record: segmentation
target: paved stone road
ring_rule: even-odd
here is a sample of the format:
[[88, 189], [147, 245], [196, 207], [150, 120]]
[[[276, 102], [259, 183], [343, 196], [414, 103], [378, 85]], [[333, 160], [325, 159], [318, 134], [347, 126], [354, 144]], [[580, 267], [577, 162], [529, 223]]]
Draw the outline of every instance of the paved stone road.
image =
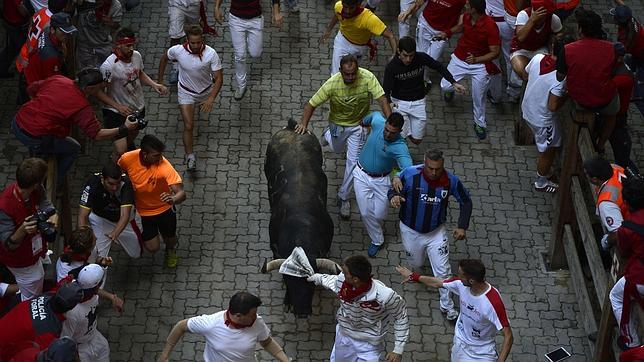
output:
[[[219, 27], [225, 36], [209, 40], [224, 61], [224, 88], [208, 121], [199, 121], [196, 145], [200, 171], [196, 179], [186, 178], [175, 94], [164, 99], [147, 92], [147, 115], [152, 122], [146, 132], [155, 134], [167, 142], [170, 159], [184, 175], [188, 198], [179, 211], [180, 243], [178, 269], [164, 269], [161, 254], [130, 261], [122, 251], [114, 251], [115, 265], [111, 268], [107, 285], [126, 300], [125, 312], [119, 316], [105, 306], [99, 318], [99, 328], [110, 341], [113, 361], [152, 361], [161, 349], [171, 326], [184, 317], [221, 310], [235, 291], [246, 289], [261, 296], [265, 305], [259, 309], [287, 354], [302, 362], [328, 360], [334, 337], [334, 312], [338, 304], [332, 294], [321, 290], [314, 299], [314, 315], [307, 320], [298, 320], [282, 311], [283, 287], [279, 275], [258, 275], [259, 265], [270, 256], [268, 230], [269, 211], [263, 168], [264, 150], [272, 133], [285, 125], [288, 117], [300, 117], [303, 104], [329, 75], [330, 44], [319, 46], [317, 39], [330, 17], [330, 1], [303, 3], [300, 15], [288, 15], [281, 30], [266, 26], [263, 57], [252, 61], [250, 89], [242, 103], [232, 100], [232, 52], [228, 28]], [[422, 146], [410, 148], [417, 162], [427, 147], [443, 148], [447, 157], [446, 167], [459, 175], [472, 194], [475, 208], [467, 240], [450, 244], [452, 264], [464, 257], [481, 258], [488, 267], [489, 281], [501, 291], [515, 335], [512, 361], [542, 361], [544, 353], [561, 345], [573, 353], [572, 361], [587, 361], [590, 354], [568, 272], [546, 273], [541, 261], [549, 239], [552, 208], [552, 197], [531, 191], [536, 151], [533, 146], [515, 147], [512, 137], [514, 106], [489, 107], [489, 140], [478, 142], [471, 127], [471, 100], [458, 97], [452, 106], [444, 106], [435, 88], [430, 94], [428, 136]], [[376, 277], [400, 292], [407, 301], [412, 333], [405, 355], [405, 361], [447, 361], [454, 329], [439, 313], [438, 295], [417, 285], [401, 286], [393, 266], [404, 261], [393, 211], [386, 220], [386, 247], [373, 262]], [[132, 25], [138, 32], [139, 44], [149, 74], [155, 75], [158, 59], [167, 37], [166, 3], [143, 1], [143, 6], [126, 15], [124, 23]], [[0, 87], [0, 118], [2, 122], [2, 179], [12, 179], [15, 167], [27, 152], [9, 133], [9, 121], [14, 111], [15, 81], [3, 81]], [[356, 211], [350, 221], [338, 221], [336, 208], [329, 208], [337, 226], [330, 257], [337, 261], [353, 253], [364, 253], [369, 241]], [[110, 148], [108, 142], [97, 142], [79, 159], [71, 176], [75, 200], [83, 179], [106, 161]], [[188, 334], [175, 349], [173, 360], [202, 360], [203, 342]], [[329, 180], [330, 206], [340, 181], [345, 161], [336, 154], [327, 154], [325, 167]], [[394, 1], [384, 4], [379, 12], [387, 23], [392, 24], [398, 8]], [[634, 138], [635, 150], [643, 166], [641, 119], [638, 114]], [[382, 43], [377, 65], [368, 65], [381, 78], [389, 51]], [[314, 132], [320, 135], [328, 110], [323, 108], [315, 116]], [[453, 228], [457, 209], [452, 208], [449, 227]], [[265, 352], [259, 352], [261, 360], [270, 360]], [[606, 12], [608, 5], [602, 4], [595, 8]]]

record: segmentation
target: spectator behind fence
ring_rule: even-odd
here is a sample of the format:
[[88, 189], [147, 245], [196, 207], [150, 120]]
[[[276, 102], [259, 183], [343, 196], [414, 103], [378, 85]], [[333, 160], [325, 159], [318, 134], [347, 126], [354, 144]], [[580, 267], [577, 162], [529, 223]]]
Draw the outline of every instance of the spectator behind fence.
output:
[[95, 68], [88, 68], [80, 71], [75, 81], [60, 75], [56, 75], [32, 84], [29, 88], [32, 99], [20, 108], [11, 123], [11, 128], [16, 138], [28, 148], [31, 154], [52, 154], [58, 156], [58, 171], [57, 180], [58, 184], [62, 184], [67, 173], [77, 157], [80, 150], [80, 144], [70, 136], [72, 125], [78, 125], [88, 137], [96, 140], [111, 139], [117, 136], [126, 136], [129, 131], [137, 128], [137, 123], [128, 121], [117, 128], [103, 129], [100, 124], [86, 96], [95, 94], [99, 90], [104, 87], [103, 79], [99, 70]]
[[[45, 180], [47, 171], [47, 165], [43, 160], [36, 158], [28, 158], [21, 163], [16, 172], [16, 182], [10, 183], [0, 195], [0, 263], [5, 264], [14, 275], [22, 296], [22, 300], [27, 300], [41, 294], [43, 289], [44, 272], [42, 258], [46, 256], [48, 242], [54, 241], [55, 233], [53, 226], [57, 224], [58, 216], [50, 201], [46, 199], [46, 194], [42, 184]], [[48, 221], [44, 223], [38, 221], [43, 219]]]
[[603, 117], [604, 125], [598, 137], [594, 140], [595, 146], [598, 150], [602, 150], [614, 127], [616, 115], [619, 109], [619, 98], [615, 84], [612, 78], [616, 64], [616, 58], [612, 43], [606, 40], [606, 35], [602, 28], [602, 18], [592, 10], [578, 9], [575, 13], [581, 38], [576, 41], [565, 45], [557, 60], [557, 79], [561, 81], [566, 80], [567, 90], [577, 109], [588, 112], [598, 113]]
[[610, 299], [615, 317], [620, 328], [620, 337], [618, 341], [621, 348], [635, 348], [641, 343], [634, 320], [632, 300], [636, 300], [644, 309], [644, 267], [643, 261], [644, 257], [644, 179], [639, 176], [631, 175], [623, 181], [622, 196], [630, 208], [630, 215], [626, 217], [621, 226], [617, 231], [617, 245], [625, 264], [624, 274], [616, 283], [610, 292]]

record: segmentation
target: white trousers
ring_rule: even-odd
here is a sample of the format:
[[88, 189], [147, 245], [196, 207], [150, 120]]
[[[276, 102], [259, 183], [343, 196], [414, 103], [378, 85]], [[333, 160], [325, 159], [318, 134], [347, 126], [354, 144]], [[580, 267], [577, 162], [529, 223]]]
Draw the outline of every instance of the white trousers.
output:
[[109, 344], [105, 337], [97, 330], [94, 330], [94, 336], [89, 343], [78, 343], [78, 352], [81, 362], [110, 362], [110, 351]]
[[[106, 235], [113, 231], [117, 224], [97, 215], [92, 212], [89, 216], [89, 222], [96, 236], [96, 247], [98, 251], [98, 256], [107, 257], [109, 254], [111, 246], [111, 240]], [[140, 228], [136, 226], [137, 231], [134, 230], [134, 226], [136, 222], [133, 218], [121, 233], [118, 238], [120, 244], [130, 257], [134, 258], [138, 258], [142, 255]]]
[[350, 196], [353, 185], [353, 171], [357, 164], [358, 158], [366, 139], [366, 132], [363, 127], [359, 125], [355, 126], [340, 126], [330, 123], [328, 128], [324, 131], [323, 135], [328, 143], [331, 151], [337, 153], [346, 151], [346, 164], [342, 183], [338, 191], [338, 197], [343, 200], [347, 200]]
[[[469, 64], [461, 60], [452, 53], [450, 62], [447, 68], [453, 76], [456, 82], [460, 82], [464, 77], [471, 77], [471, 91], [473, 103], [473, 108], [474, 122], [481, 127], [487, 127], [485, 115], [486, 107], [485, 96], [490, 84], [490, 77], [486, 69], [484, 64]], [[441, 87], [443, 91], [453, 91], [453, 86], [446, 79], [441, 79]]]
[[369, 47], [365, 45], [357, 45], [350, 42], [344, 37], [340, 31], [338, 31], [334, 40], [332, 60], [331, 69], [331, 75], [338, 73], [340, 69], [340, 62], [342, 57], [349, 54], [353, 55], [357, 57], [359, 61], [363, 57], [368, 56], [369, 51]]
[[246, 62], [247, 58], [247, 54], [253, 57], [257, 57], [261, 56], [263, 49], [263, 35], [262, 31], [264, 23], [262, 16], [250, 19], [242, 19], [230, 14], [229, 17], [229, 25], [234, 52], [235, 73], [235, 77], [238, 87], [242, 88], [247, 86], [247, 67]]
[[[431, 39], [441, 32], [433, 28], [428, 24], [422, 15], [419, 15], [418, 20], [416, 34], [417, 51], [426, 53], [439, 62], [443, 51], [447, 44], [447, 40], [433, 40]], [[424, 78], [428, 82], [430, 81], [429, 72], [426, 68]]]
[[405, 101], [396, 99], [392, 97], [392, 101], [394, 105], [391, 111], [399, 113], [403, 116], [404, 120], [401, 136], [405, 138], [411, 135], [414, 139], [421, 140], [425, 134], [426, 120], [427, 119], [426, 104], [425, 98], [414, 101]]
[[7, 267], [15, 277], [21, 296], [22, 301], [24, 301], [33, 298], [42, 294], [43, 290], [43, 283], [45, 274], [42, 262], [42, 258], [39, 258], [37, 262], [31, 266], [19, 268]]
[[451, 353], [451, 362], [496, 362], [498, 357], [494, 341], [490, 344], [482, 346], [470, 346], [463, 342], [455, 338], [454, 341]]
[[[411, 16], [404, 22], [399, 22], [399, 37], [401, 38], [405, 36], [410, 36], [410, 24]], [[400, 0], [400, 13], [405, 12], [416, 2], [413, 0]], [[417, 18], [422, 16], [422, 12], [425, 6], [423, 3], [423, 6], [414, 14]]]
[[[510, 49], [512, 37], [514, 36], [514, 27], [511, 27], [506, 21], [496, 22], [496, 24], [500, 32], [501, 42], [501, 50], [506, 66], [506, 76], [508, 80], [508, 84], [506, 88], [506, 92], [509, 97], [515, 98], [520, 96], [522, 83], [522, 79], [513, 71], [510, 60]], [[495, 101], [499, 102], [503, 99], [502, 92], [503, 88], [502, 83], [502, 74], [498, 74], [491, 76], [490, 87], [490, 94]], [[495, 63], [501, 69], [499, 59], [495, 59]]]
[[341, 333], [339, 326], [336, 326], [336, 333], [334, 346], [330, 358], [330, 362], [379, 362], [383, 352], [383, 345], [374, 345], [364, 341], [360, 341], [347, 336]]
[[200, 17], [199, 10], [200, 12], [200, 2], [194, 2], [185, 6], [177, 4], [169, 5], [168, 4], [169, 25], [169, 35], [171, 39], [180, 39], [185, 36], [184, 28], [186, 24], [192, 24], [199, 23]]
[[[400, 221], [400, 233], [403, 245], [407, 256], [407, 260], [411, 267], [416, 269], [423, 266], [426, 254], [435, 277], [446, 279], [452, 275], [451, 266], [449, 262], [449, 244], [444, 224], [429, 233], [420, 233], [410, 228]], [[442, 310], [450, 310], [454, 309], [454, 304], [451, 298], [451, 293], [445, 288], [439, 288], [440, 306]]]
[[368, 175], [359, 167], [355, 167], [353, 171], [353, 179], [356, 199], [360, 212], [362, 221], [373, 244], [381, 246], [384, 242], [384, 238], [382, 226], [382, 220], [386, 217], [388, 209], [388, 203], [387, 193], [391, 186], [391, 182], [388, 176], [380, 177], [372, 177]]
[[[617, 324], [621, 326], [621, 320], [623, 308], [624, 295], [625, 281], [625, 277], [621, 277], [616, 283], [611, 290], [609, 296], [613, 311]], [[631, 310], [627, 331], [629, 335], [625, 336], [630, 340], [627, 347], [634, 347], [640, 345], [640, 338], [637, 332], [637, 324], [634, 315], [633, 310]], [[644, 285], [638, 284], [637, 289], [640, 295], [644, 296]], [[631, 307], [638, 302], [631, 300]]]

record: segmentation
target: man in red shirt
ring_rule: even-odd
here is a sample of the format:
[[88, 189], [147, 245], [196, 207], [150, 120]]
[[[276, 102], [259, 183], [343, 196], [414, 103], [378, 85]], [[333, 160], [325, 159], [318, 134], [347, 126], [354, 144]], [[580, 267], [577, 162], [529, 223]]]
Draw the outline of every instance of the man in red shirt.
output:
[[42, 33], [38, 39], [38, 46], [29, 55], [29, 62], [24, 69], [24, 74], [28, 85], [40, 80], [43, 80], [53, 75], [60, 74], [65, 75], [64, 69], [65, 56], [63, 52], [64, 42], [66, 42], [69, 36], [78, 30], [73, 24], [70, 15], [64, 12], [60, 12], [52, 15], [50, 21], [49, 32]]
[[567, 91], [574, 102], [576, 109], [588, 112], [598, 113], [602, 116], [604, 125], [595, 141], [595, 146], [598, 150], [602, 150], [606, 141], [612, 133], [615, 123], [616, 115], [619, 109], [619, 98], [615, 84], [612, 78], [616, 65], [616, 58], [613, 45], [610, 41], [604, 40], [606, 35], [602, 28], [602, 19], [598, 14], [590, 10], [580, 9], [575, 12], [581, 39], [565, 45], [557, 59], [557, 79], [561, 81], [566, 80]]
[[20, 303], [0, 319], [0, 361], [10, 361], [14, 355], [35, 344], [41, 350], [46, 349], [60, 334], [62, 330], [62, 323], [65, 318], [64, 314], [75, 307], [83, 297], [83, 291], [76, 281], [61, 286], [55, 293], [48, 293]]
[[629, 206], [631, 211], [617, 231], [617, 245], [621, 255], [626, 262], [623, 277], [618, 280], [610, 293], [610, 298], [614, 314], [620, 328], [621, 337], [617, 340], [621, 346], [627, 348], [637, 347], [641, 342], [637, 333], [637, 327], [633, 322], [633, 317], [631, 313], [632, 303], [634, 299], [644, 308], [644, 263], [641, 262], [644, 258], [644, 179], [634, 175], [630, 175], [622, 181], [623, 188], [622, 195], [625, 201]]
[[632, 60], [629, 64], [637, 80], [634, 92], [635, 103], [640, 112], [644, 114], [644, 100], [641, 99], [644, 94], [644, 28], [632, 15], [632, 10], [627, 6], [623, 5], [619, 5], [609, 11], [613, 15], [615, 22], [618, 26], [617, 41], [624, 45], [627, 53], [631, 54]]
[[0, 21], [5, 30], [5, 45], [0, 52], [0, 78], [8, 78], [13, 77], [13, 73], [8, 72], [10, 65], [18, 54], [20, 48], [26, 40], [29, 23], [30, 12], [25, 4], [30, 2], [27, 0], [3, 0], [3, 10]]
[[105, 86], [102, 75], [97, 68], [87, 68], [80, 71], [75, 81], [59, 75], [55, 75], [44, 80], [36, 82], [30, 85], [29, 90], [32, 99], [20, 108], [12, 121], [11, 127], [14, 134], [19, 141], [29, 148], [30, 152], [37, 154], [54, 154], [58, 156], [58, 177], [57, 182], [62, 183], [66, 174], [75, 160], [80, 149], [80, 144], [70, 136], [72, 125], [78, 125], [87, 136], [95, 140], [113, 139], [118, 136], [127, 136], [129, 130], [137, 129], [137, 123], [126, 120], [124, 124], [117, 128], [103, 129], [86, 97], [88, 95], [93, 95]]
[[[427, 2], [427, 4], [418, 20], [416, 35], [417, 51], [425, 53], [431, 56], [434, 60], [439, 60], [444, 48], [447, 44], [447, 39], [436, 37], [440, 32], [449, 33], [450, 29], [457, 25], [464, 8], [467, 0], [416, 0], [413, 6], [399, 15], [399, 21], [404, 22]], [[425, 72], [425, 83], [430, 84], [429, 72]]]
[[[486, 139], [486, 123], [485, 110], [486, 106], [485, 97], [490, 84], [491, 75], [500, 74], [500, 69], [492, 62], [499, 57], [501, 41], [499, 31], [494, 21], [485, 13], [486, 5], [485, 0], [469, 0], [469, 9], [461, 16], [459, 23], [446, 31], [436, 34], [437, 38], [447, 39], [454, 33], [463, 32], [452, 55], [447, 69], [458, 83], [465, 77], [472, 77], [472, 96], [474, 112], [474, 127], [477, 137], [481, 140]], [[451, 102], [454, 95], [454, 89], [449, 81], [443, 78], [441, 82], [441, 88], [444, 93], [445, 102]]]

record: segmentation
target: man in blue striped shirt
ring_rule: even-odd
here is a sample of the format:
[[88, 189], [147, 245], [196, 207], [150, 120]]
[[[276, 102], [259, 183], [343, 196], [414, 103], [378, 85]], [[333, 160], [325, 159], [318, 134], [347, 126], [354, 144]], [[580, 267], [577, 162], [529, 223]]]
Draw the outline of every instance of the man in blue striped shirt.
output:
[[[412, 160], [404, 139], [400, 136], [404, 123], [404, 117], [399, 113], [392, 113], [386, 120], [380, 112], [372, 112], [361, 121], [362, 126], [371, 126], [371, 131], [360, 153], [358, 163], [353, 172], [353, 180], [356, 198], [357, 202], [364, 225], [371, 239], [371, 243], [368, 249], [368, 255], [373, 258], [384, 244], [384, 237], [381, 223], [387, 212], [387, 194], [391, 184], [389, 176], [396, 164], [401, 170], [412, 165]], [[400, 183], [395, 189], [400, 190]]]
[[[467, 190], [457, 177], [444, 169], [444, 162], [443, 153], [438, 150], [429, 150], [425, 153], [424, 165], [414, 165], [403, 170], [399, 175], [399, 180], [393, 179], [394, 187], [399, 181], [402, 185], [401, 191], [390, 189], [388, 195], [391, 205], [396, 208], [400, 208], [399, 216], [400, 220], [401, 238], [408, 257], [408, 261], [413, 268], [419, 268], [423, 265], [426, 253], [428, 257], [435, 277], [445, 279], [452, 275], [449, 259], [449, 246], [445, 227], [448, 199], [451, 194], [459, 202], [460, 212], [457, 227], [453, 232], [454, 240], [460, 240], [465, 238], [472, 211], [472, 202]], [[449, 292], [446, 288], [439, 290], [441, 311], [446, 314], [448, 320], [455, 320], [458, 316]]]

